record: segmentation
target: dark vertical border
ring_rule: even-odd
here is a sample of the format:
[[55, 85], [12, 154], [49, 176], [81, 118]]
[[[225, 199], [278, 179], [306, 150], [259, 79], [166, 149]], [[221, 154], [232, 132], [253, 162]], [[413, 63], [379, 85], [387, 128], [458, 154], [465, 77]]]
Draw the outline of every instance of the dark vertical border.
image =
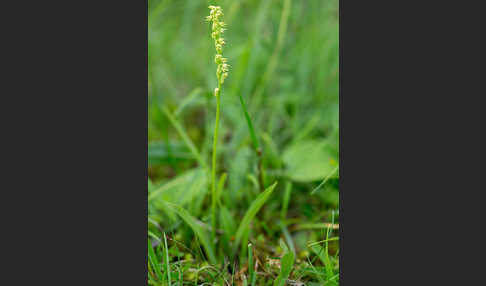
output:
[[2, 238], [10, 236], [12, 240], [1, 244], [11, 253], [2, 250], [2, 256], [9, 266], [2, 271], [2, 280], [9, 277], [14, 279], [1, 285], [146, 285], [147, 281], [147, 123], [147, 65], [148, 59], [147, 0], [127, 1], [88, 1], [71, 2], [17, 3], [20, 7], [2, 10], [14, 15], [8, 25], [9, 34], [2, 38], [2, 43], [11, 49], [6, 55], [12, 62], [12, 70], [4, 79], [6, 83], [15, 83], [12, 89], [2, 94], [12, 98], [13, 103], [3, 104], [1, 108], [13, 111], [12, 117], [1, 121], [11, 127], [12, 134], [2, 127], [2, 141], [12, 141], [11, 148], [1, 148], [14, 158], [2, 157], [3, 163], [11, 166], [8, 173], [3, 173], [1, 182], [11, 181], [8, 187], [2, 185], [2, 211], [9, 205], [13, 210], [2, 214], [9, 227], [2, 221]]
[[[477, 281], [482, 281], [480, 243], [473, 245], [471, 241], [485, 239], [477, 234], [484, 222], [471, 223], [476, 217], [484, 199], [474, 198], [472, 193], [482, 193], [484, 182], [471, 183], [473, 175], [482, 172], [481, 162], [470, 169], [466, 158], [479, 158], [471, 147], [480, 141], [468, 134], [482, 134], [472, 130], [483, 130], [484, 126], [467, 130], [476, 122], [474, 108], [481, 108], [485, 105], [473, 102], [465, 96], [477, 97], [481, 88], [472, 85], [485, 85], [479, 80], [470, 80], [482, 73], [465, 66], [467, 62], [481, 65], [471, 50], [478, 47], [476, 33], [467, 34], [478, 26], [474, 24], [481, 10], [470, 6], [442, 3], [439, 10], [430, 2], [340, 1], [340, 281], [342, 286], [355, 285], [476, 285], [470, 281], [474, 270], [478, 273]], [[477, 260], [466, 259], [466, 253], [476, 253]]]

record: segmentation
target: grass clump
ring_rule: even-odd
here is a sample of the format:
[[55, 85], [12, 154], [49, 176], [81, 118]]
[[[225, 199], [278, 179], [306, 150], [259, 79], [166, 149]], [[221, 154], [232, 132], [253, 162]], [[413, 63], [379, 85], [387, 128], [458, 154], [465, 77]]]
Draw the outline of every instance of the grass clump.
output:
[[148, 280], [148, 285], [339, 285], [339, 210], [338, 31], [338, 1], [282, 1], [258, 0], [220, 1], [210, 6], [202, 1], [149, 0], [149, 97]]

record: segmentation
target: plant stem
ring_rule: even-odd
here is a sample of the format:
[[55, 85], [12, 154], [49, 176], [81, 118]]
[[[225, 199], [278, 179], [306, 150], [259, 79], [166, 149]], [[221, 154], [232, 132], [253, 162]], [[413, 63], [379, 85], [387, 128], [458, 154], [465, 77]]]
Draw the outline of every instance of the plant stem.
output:
[[220, 113], [220, 100], [221, 86], [221, 82], [218, 77], [218, 91], [215, 95], [217, 100], [216, 112], [216, 116], [213, 141], [212, 165], [212, 184], [211, 182], [212, 188], [212, 238], [214, 243], [216, 235], [216, 178], [216, 160], [217, 150], [218, 132]]

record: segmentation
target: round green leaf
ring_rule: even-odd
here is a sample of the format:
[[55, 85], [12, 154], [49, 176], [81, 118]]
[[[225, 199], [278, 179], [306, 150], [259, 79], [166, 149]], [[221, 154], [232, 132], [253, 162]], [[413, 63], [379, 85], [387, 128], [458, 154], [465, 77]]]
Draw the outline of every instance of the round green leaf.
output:
[[327, 146], [326, 141], [310, 140], [296, 142], [291, 145], [284, 151], [283, 160], [286, 166], [286, 173], [292, 180], [302, 182], [308, 182], [322, 180], [338, 165], [338, 159], [334, 157], [331, 151]]

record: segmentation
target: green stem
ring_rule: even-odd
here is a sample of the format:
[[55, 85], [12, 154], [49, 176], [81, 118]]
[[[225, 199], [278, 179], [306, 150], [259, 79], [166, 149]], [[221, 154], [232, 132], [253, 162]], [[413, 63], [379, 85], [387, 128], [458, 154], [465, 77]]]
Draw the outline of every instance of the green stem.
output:
[[220, 103], [221, 83], [218, 77], [218, 91], [215, 95], [217, 100], [216, 114], [216, 118], [214, 132], [213, 142], [212, 165], [212, 184], [211, 182], [212, 188], [212, 237], [214, 242], [216, 235], [216, 160], [217, 150], [218, 132], [220, 113]]

